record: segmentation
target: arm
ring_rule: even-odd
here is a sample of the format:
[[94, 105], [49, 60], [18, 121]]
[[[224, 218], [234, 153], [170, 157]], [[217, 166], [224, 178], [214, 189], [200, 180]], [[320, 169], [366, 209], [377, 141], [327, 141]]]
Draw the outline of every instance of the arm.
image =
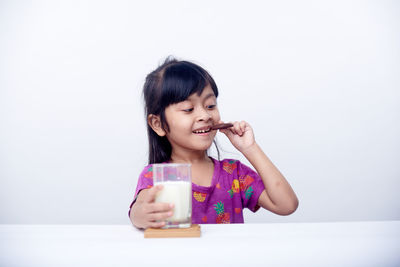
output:
[[298, 199], [288, 182], [262, 150], [255, 141], [253, 131], [250, 125], [246, 122], [242, 121], [243, 122], [235, 122], [233, 127], [220, 131], [227, 135], [232, 144], [241, 152], [254, 167], [261, 178], [266, 189], [261, 194], [259, 198], [258, 203], [260, 206], [277, 214], [282, 215], [288, 215], [294, 212], [298, 206]]
[[254, 167], [262, 179], [266, 190], [263, 191], [259, 198], [258, 203], [260, 206], [273, 212], [280, 215], [288, 215], [294, 212], [298, 206], [298, 200], [294, 192], [288, 182], [280, 172], [274, 165], [258, 145], [256, 142], [255, 144], [242, 152], [243, 154]]

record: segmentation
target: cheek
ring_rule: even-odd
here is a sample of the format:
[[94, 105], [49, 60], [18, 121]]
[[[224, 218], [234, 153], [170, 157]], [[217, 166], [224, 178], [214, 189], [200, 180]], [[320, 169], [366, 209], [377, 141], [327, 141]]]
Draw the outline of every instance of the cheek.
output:
[[216, 111], [213, 111], [212, 116], [213, 120], [217, 122], [220, 121], [220, 115], [218, 110], [214, 110]]
[[170, 127], [170, 131], [172, 131], [176, 133], [182, 132], [182, 130], [191, 129], [191, 120], [189, 120], [186, 118], [179, 117], [174, 119], [169, 122]]

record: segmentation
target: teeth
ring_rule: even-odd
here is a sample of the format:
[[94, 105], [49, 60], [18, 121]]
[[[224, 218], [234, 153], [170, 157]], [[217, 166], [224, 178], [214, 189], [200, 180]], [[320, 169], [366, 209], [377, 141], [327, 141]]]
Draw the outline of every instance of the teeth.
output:
[[197, 133], [205, 133], [209, 131], [210, 130], [200, 130], [196, 131], [193, 132]]

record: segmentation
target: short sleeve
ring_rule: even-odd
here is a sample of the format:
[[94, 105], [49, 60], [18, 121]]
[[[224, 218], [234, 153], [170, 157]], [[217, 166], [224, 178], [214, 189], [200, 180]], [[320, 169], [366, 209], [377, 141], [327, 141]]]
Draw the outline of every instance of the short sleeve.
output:
[[152, 165], [149, 165], [145, 167], [139, 176], [138, 183], [135, 192], [133, 200], [131, 204], [130, 205], [128, 214], [130, 217], [130, 211], [132, 207], [136, 200], [138, 194], [141, 190], [151, 188], [153, 185], [153, 169]]
[[246, 207], [255, 213], [260, 207], [258, 205], [258, 200], [261, 194], [265, 189], [264, 183], [258, 173], [253, 170], [249, 167], [245, 165], [238, 161], [237, 164], [237, 168], [239, 181], [239, 185], [243, 206]]

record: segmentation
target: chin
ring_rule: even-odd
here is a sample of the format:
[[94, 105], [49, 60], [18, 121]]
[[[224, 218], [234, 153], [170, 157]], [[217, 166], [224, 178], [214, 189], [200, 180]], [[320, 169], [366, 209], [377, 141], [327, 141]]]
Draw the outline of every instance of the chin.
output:
[[196, 150], [202, 150], [206, 151], [207, 150], [212, 146], [212, 141], [211, 143], [202, 145], [203, 144], [197, 144], [193, 146], [193, 149]]

